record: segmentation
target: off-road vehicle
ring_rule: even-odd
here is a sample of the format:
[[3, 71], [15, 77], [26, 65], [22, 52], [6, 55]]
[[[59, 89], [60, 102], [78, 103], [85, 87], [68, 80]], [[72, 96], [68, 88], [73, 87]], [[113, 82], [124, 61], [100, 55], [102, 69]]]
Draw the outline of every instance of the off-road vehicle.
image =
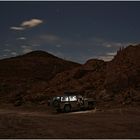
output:
[[95, 108], [95, 101], [91, 98], [86, 98], [81, 95], [71, 94], [66, 94], [62, 96], [56, 96], [51, 99], [49, 103], [49, 105], [53, 107], [57, 112], [68, 112], [76, 110], [82, 110], [91, 109]]

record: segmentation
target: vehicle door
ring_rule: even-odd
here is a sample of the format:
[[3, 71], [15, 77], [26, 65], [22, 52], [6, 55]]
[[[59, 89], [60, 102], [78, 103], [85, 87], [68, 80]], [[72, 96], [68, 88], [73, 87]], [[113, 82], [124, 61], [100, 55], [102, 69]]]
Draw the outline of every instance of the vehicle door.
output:
[[60, 108], [63, 109], [66, 104], [69, 104], [69, 97], [67, 96], [63, 96], [62, 95], [61, 100]]
[[78, 109], [79, 107], [77, 103], [77, 99], [78, 99], [76, 95], [70, 95], [69, 97], [69, 101], [71, 105], [72, 110]]

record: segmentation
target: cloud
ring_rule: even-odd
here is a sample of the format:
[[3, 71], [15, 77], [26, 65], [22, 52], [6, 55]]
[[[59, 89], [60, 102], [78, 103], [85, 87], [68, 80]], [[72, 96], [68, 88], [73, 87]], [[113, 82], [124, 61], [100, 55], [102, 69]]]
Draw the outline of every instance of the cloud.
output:
[[108, 52], [107, 55], [109, 56], [113, 56], [117, 54], [117, 52]]
[[21, 45], [20, 48], [22, 49], [22, 53], [25, 53], [23, 54], [28, 53], [34, 50], [30, 47], [32, 46], [25, 45]]
[[24, 45], [22, 45], [21, 48], [26, 49], [24, 48], [28, 48], [28, 46]]
[[22, 31], [26, 29], [35, 27], [43, 23], [43, 20], [39, 19], [33, 19], [25, 21], [24, 21], [19, 25], [21, 26], [14, 26], [10, 27], [11, 30], [20, 31]]
[[103, 56], [99, 56], [98, 58], [103, 60], [106, 61], [111, 61], [117, 53], [118, 52], [108, 52]]
[[5, 54], [4, 53], [3, 57], [7, 57], [9, 55]]
[[11, 30], [15, 30], [20, 31], [24, 30], [26, 28], [20, 27], [10, 27]]
[[9, 49], [5, 49], [2, 51], [7, 52], [11, 52], [11, 50]]
[[22, 22], [21, 26], [27, 28], [31, 28], [37, 26], [42, 23], [43, 23], [43, 20], [37, 19], [33, 19], [26, 21]]
[[110, 44], [106, 44], [105, 47], [110, 48], [113, 46]]
[[112, 48], [117, 47], [115, 48], [122, 47], [124, 44], [120, 42], [119, 42], [105, 41], [101, 44], [103, 47], [110, 48]]
[[131, 44], [133, 43], [128, 42], [124, 42], [114, 41], [102, 38], [91, 37], [90, 39], [89, 37], [89, 42], [94, 45], [100, 46], [108, 49], [114, 48], [118, 48], [130, 45]]
[[[22, 50], [23, 53], [27, 53], [33, 50], [40, 48], [44, 49], [47, 51], [51, 51], [56, 55], [63, 58], [65, 55], [65, 58], [69, 58], [74, 61], [81, 62], [83, 62], [89, 59], [90, 58], [97, 58], [101, 59], [105, 61], [109, 61], [113, 59], [114, 56], [119, 48], [125, 46], [122, 44], [126, 44], [126, 42], [122, 42], [102, 39], [103, 38], [93, 38], [95, 37], [89, 38], [78, 38], [78, 39], [73, 37], [70, 38], [64, 37], [50, 33], [45, 33], [43, 34], [38, 34], [33, 36], [27, 40], [26, 45], [21, 46]], [[60, 51], [59, 53], [57, 52]], [[61, 55], [60, 53], [61, 51]]]
[[24, 37], [21, 37], [17, 38], [17, 40], [26, 40], [28, 38]]
[[23, 48], [23, 53], [28, 53], [34, 51], [32, 49], [26, 48], [24, 50]]
[[104, 56], [99, 56], [98, 59], [101, 59], [105, 61], [110, 61], [115, 57], [110, 55], [106, 55]]
[[17, 52], [11, 52], [11, 55], [15, 56], [18, 55]]
[[129, 45], [133, 44], [135, 43], [125, 42], [118, 42], [108, 41], [104, 41], [102, 44], [103, 47], [110, 48], [116, 48], [125, 47]]

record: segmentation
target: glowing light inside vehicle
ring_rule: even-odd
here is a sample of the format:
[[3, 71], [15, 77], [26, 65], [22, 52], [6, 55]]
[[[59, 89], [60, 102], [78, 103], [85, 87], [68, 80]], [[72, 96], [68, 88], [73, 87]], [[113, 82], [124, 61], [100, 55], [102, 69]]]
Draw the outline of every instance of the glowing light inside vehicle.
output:
[[56, 97], [56, 99], [60, 99], [60, 97]]
[[69, 96], [70, 101], [77, 101], [77, 97], [75, 96]]
[[63, 96], [65, 97], [61, 97], [61, 101], [68, 101], [68, 96]]

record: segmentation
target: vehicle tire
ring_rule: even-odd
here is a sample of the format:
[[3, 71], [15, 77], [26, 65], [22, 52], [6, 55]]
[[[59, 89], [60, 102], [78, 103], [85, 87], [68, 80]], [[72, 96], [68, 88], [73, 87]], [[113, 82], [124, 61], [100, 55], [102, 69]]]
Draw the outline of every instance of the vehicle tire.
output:
[[18, 100], [16, 102], [15, 100], [14, 106], [21, 106], [22, 105], [22, 101]]
[[69, 105], [65, 105], [64, 109], [64, 113], [65, 112], [67, 113], [71, 111], [71, 106]]
[[54, 100], [53, 102], [53, 106], [56, 107], [60, 106], [59, 105], [59, 101], [58, 100]]

